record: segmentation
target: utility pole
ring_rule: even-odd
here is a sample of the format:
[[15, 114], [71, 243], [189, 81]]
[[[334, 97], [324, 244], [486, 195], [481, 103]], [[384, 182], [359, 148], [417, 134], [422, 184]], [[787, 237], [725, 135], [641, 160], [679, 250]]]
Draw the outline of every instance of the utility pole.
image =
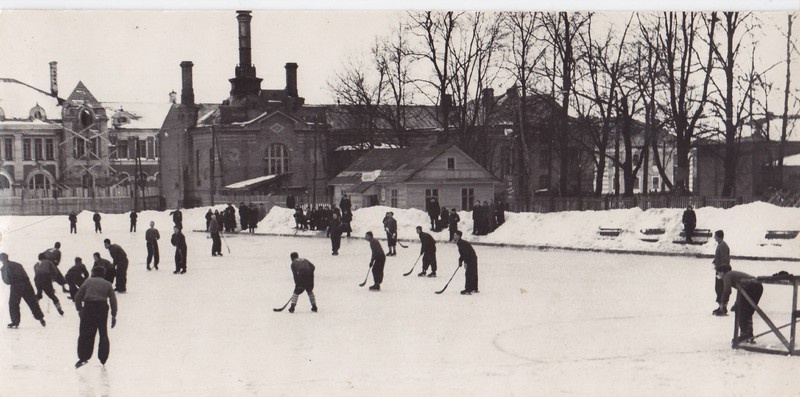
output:
[[317, 116], [313, 127], [314, 148], [313, 151], [313, 171], [312, 188], [313, 202], [315, 206], [317, 203], [317, 191], [316, 193], [317, 185], [317, 165], [318, 161], [317, 157], [318, 145], [318, 130], [321, 117]]

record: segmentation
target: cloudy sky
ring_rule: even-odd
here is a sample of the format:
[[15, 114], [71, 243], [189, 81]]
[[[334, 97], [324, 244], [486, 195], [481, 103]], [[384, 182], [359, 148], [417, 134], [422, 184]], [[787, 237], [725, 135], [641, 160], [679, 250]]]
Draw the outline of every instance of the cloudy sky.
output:
[[[197, 101], [218, 103], [227, 97], [238, 56], [236, 8], [261, 8], [253, 13], [252, 28], [253, 61], [266, 89], [280, 89], [285, 86], [284, 63], [297, 61], [299, 93], [310, 103], [332, 103], [326, 82], [348, 57], [357, 57], [366, 52], [376, 36], [387, 34], [403, 14], [401, 10], [363, 10], [374, 7], [354, 0], [336, 5], [342, 9], [321, 11], [325, 3], [269, 3], [273, 10], [242, 1], [226, 3], [203, 1], [190, 3], [196, 10], [155, 10], [56, 10], [45, 2], [0, 1], [0, 77], [15, 78], [46, 90], [49, 86], [49, 61], [57, 61], [60, 94], [66, 97], [80, 79], [102, 101], [118, 101], [167, 102], [170, 90], [180, 91], [180, 62], [186, 60], [194, 62], [194, 88]], [[115, 3], [116, 8], [163, 8], [164, 4], [140, 0]], [[800, 0], [781, 2], [771, 1], [759, 7], [800, 8]], [[401, 6], [418, 9], [427, 5], [447, 6], [447, 2], [412, 2]], [[70, 8], [94, 8], [106, 6], [85, 2], [70, 2]], [[519, 8], [511, 1], [492, 5], [503, 8]], [[614, 8], [636, 8], [631, 4], [614, 2]], [[464, 3], [462, 8], [481, 8], [472, 3]], [[18, 10], [22, 6], [39, 10]], [[279, 10], [293, 6], [294, 11]], [[696, 8], [698, 2], [686, 2]], [[780, 49], [780, 40], [772, 40]]]

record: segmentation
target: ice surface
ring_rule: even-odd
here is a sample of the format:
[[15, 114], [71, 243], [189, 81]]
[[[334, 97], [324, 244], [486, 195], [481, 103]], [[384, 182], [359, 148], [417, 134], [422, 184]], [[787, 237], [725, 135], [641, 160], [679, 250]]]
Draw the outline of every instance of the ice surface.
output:
[[[108, 258], [101, 240], [107, 237], [127, 250], [130, 260], [127, 294], [119, 295], [118, 326], [110, 331], [111, 355], [104, 369], [95, 356], [85, 367], [75, 370], [78, 318], [72, 302], [58, 292], [67, 313], [61, 318], [45, 297], [41, 302], [48, 324], [42, 329], [23, 302], [20, 329], [0, 331], [0, 396], [191, 396], [250, 395], [279, 396], [369, 396], [466, 395], [470, 396], [789, 395], [800, 391], [800, 358], [767, 355], [730, 349], [734, 317], [714, 318], [713, 270], [708, 258], [648, 256], [538, 250], [477, 246], [481, 294], [462, 296], [463, 270], [459, 270], [445, 294], [435, 295], [457, 268], [456, 246], [441, 242], [446, 233], [438, 233], [439, 278], [403, 277], [419, 254], [419, 244], [410, 242], [387, 260], [385, 281], [379, 294], [358, 286], [368, 269], [369, 246], [361, 237], [366, 230], [380, 231], [384, 207], [357, 210], [353, 238], [343, 240], [340, 256], [331, 257], [328, 239], [244, 235], [226, 236], [221, 259], [210, 257], [211, 242], [204, 233], [186, 231], [189, 251], [188, 274], [174, 275], [173, 247], [169, 244], [172, 222], [167, 213], [147, 211], [140, 214], [138, 233], [128, 233], [128, 214], [103, 215], [103, 234], [94, 234], [90, 211], [79, 214], [78, 235], [69, 235], [67, 217], [2, 217], [0, 249], [25, 266], [31, 276], [36, 254], [60, 240], [63, 254], [61, 269], [64, 273], [78, 255], [88, 262], [95, 250]], [[462, 222], [466, 240], [585, 246], [629, 247], [640, 240], [623, 234], [619, 240], [596, 240], [596, 227], [644, 228], [662, 225], [675, 237], [681, 210], [621, 210], [602, 213], [508, 214], [509, 221], [493, 235], [471, 238], [469, 222]], [[755, 238], [767, 228], [797, 228], [797, 212], [758, 204], [726, 210], [698, 209], [699, 227], [726, 229], [733, 254], [790, 255], [787, 247], [759, 246]], [[296, 251], [316, 264], [316, 294], [320, 313], [311, 313], [307, 297], [302, 294], [295, 314], [272, 312], [289, 298], [293, 289], [288, 253]], [[762, 306], [779, 325], [788, 322], [792, 288], [766, 285]], [[161, 271], [145, 271], [144, 230], [152, 219], [161, 232]], [[733, 267], [757, 276], [784, 270], [800, 275], [797, 262], [733, 260]], [[291, 211], [274, 209], [257, 230], [293, 233]], [[429, 224], [421, 211], [394, 209], [402, 237], [413, 238], [413, 226]], [[183, 211], [186, 230], [203, 229], [205, 208]], [[644, 246], [713, 253], [713, 245], [672, 248], [671, 242]], [[7, 305], [0, 305], [0, 319], [8, 319]], [[760, 343], [778, 345], [775, 337], [763, 337]], [[756, 333], [768, 329], [756, 317]], [[4, 300], [9, 287], [0, 288]]]

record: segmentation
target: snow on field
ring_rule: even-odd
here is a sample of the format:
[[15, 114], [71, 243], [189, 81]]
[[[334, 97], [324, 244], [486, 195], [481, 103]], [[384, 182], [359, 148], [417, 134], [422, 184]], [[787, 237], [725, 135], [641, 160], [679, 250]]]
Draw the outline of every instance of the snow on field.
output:
[[[107, 237], [127, 250], [130, 260], [127, 294], [119, 295], [118, 326], [110, 331], [111, 355], [105, 368], [94, 357], [87, 366], [75, 370], [78, 317], [70, 300], [58, 293], [68, 312], [61, 318], [46, 298], [40, 301], [48, 322], [42, 329], [23, 302], [20, 329], [0, 331], [0, 396], [144, 396], [191, 396], [248, 395], [283, 396], [547, 395], [615, 396], [620, 395], [696, 396], [719, 395], [795, 395], [800, 389], [800, 358], [760, 354], [730, 349], [734, 316], [720, 318], [709, 315], [714, 306], [713, 272], [708, 258], [647, 256], [475, 246], [479, 256], [480, 294], [461, 296], [464, 270], [459, 270], [445, 294], [435, 295], [456, 269], [458, 255], [454, 244], [438, 244], [439, 278], [402, 277], [420, 253], [416, 242], [387, 260], [385, 281], [379, 294], [357, 286], [368, 272], [369, 247], [361, 237], [366, 230], [380, 230], [384, 207], [356, 211], [353, 238], [344, 240], [338, 257], [331, 257], [328, 239], [236, 234], [225, 236], [224, 257], [212, 259], [206, 234], [186, 231], [189, 248], [188, 273], [172, 275], [171, 219], [166, 212], [141, 212], [138, 233], [128, 233], [128, 214], [103, 215], [104, 234], [94, 234], [89, 211], [79, 214], [78, 235], [69, 235], [66, 217], [2, 217], [0, 249], [32, 273], [36, 254], [59, 240], [63, 246], [62, 272], [80, 255], [86, 262], [95, 250], [108, 257], [101, 240]], [[632, 230], [656, 225], [666, 227], [669, 241], [677, 234], [681, 210], [641, 211], [628, 210], [599, 213], [536, 215], [509, 214], [508, 223], [492, 235], [467, 240], [584, 247], [631, 247], [640, 241], [627, 235], [615, 240], [596, 240], [596, 227], [614, 226]], [[797, 213], [757, 204], [726, 210], [698, 209], [699, 227], [726, 229], [733, 254], [797, 257], [796, 248], [757, 245], [767, 228], [797, 228]], [[306, 295], [300, 296], [297, 313], [275, 313], [270, 309], [284, 305], [293, 288], [288, 255], [295, 250], [317, 265], [315, 291], [321, 312], [312, 314]], [[766, 285], [762, 306], [780, 326], [789, 320], [792, 288]], [[151, 219], [161, 231], [161, 271], [145, 271], [144, 230]], [[755, 275], [770, 275], [782, 269], [800, 275], [797, 262], [734, 260], [733, 267]], [[293, 233], [290, 210], [273, 209], [257, 230]], [[402, 237], [411, 238], [415, 224], [427, 225], [427, 219], [421, 211], [395, 209]], [[186, 229], [204, 229], [203, 208], [183, 211]], [[713, 244], [673, 247], [671, 241], [643, 246], [713, 253]], [[759, 344], [778, 346], [775, 336], [759, 338]], [[0, 319], [8, 319], [7, 305], [0, 305]], [[768, 327], [756, 317], [756, 334]], [[469, 235], [469, 221], [461, 227]]]

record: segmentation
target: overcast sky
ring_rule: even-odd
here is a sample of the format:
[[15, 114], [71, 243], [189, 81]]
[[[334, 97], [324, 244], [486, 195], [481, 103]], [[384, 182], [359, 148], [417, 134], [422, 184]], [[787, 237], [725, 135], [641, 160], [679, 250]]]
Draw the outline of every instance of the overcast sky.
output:
[[[57, 61], [60, 95], [66, 97], [80, 79], [102, 101], [166, 102], [170, 91], [180, 92], [180, 62], [186, 60], [194, 62], [194, 89], [197, 102], [219, 103], [227, 97], [238, 58], [237, 23], [233, 9], [222, 11], [178, 11], [8, 10], [22, 5], [17, 2], [0, 0], [0, 32], [0, 77], [15, 78], [45, 90], [49, 88], [49, 61]], [[354, 57], [366, 52], [377, 36], [387, 34], [403, 11], [291, 11], [263, 10], [253, 12], [252, 29], [253, 60], [264, 89], [282, 89], [285, 85], [284, 63], [298, 62], [298, 90], [308, 103], [333, 103], [326, 83], [347, 57]], [[780, 51], [782, 39], [764, 41]], [[242, 8], [251, 5], [241, 1], [228, 4]], [[198, 2], [195, 8], [208, 8], [209, 2]], [[793, 8], [800, 8], [799, 0], [788, 2]], [[131, 4], [146, 7], [150, 3], [139, 1]], [[24, 2], [34, 8], [38, 2]], [[124, 7], [127, 1], [114, 5]], [[779, 20], [785, 25], [785, 16]], [[773, 6], [783, 3], [769, 2]]]

